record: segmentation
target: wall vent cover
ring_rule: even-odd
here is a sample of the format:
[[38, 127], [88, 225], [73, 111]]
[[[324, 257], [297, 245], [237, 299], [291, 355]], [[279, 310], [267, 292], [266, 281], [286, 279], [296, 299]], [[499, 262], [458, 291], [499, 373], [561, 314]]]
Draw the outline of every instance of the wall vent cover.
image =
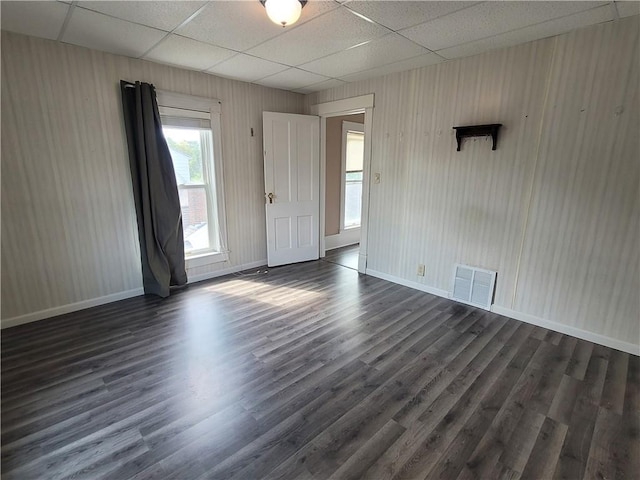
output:
[[450, 297], [452, 300], [489, 310], [493, 300], [495, 286], [496, 272], [492, 271], [460, 264], [455, 264], [454, 271], [453, 288]]

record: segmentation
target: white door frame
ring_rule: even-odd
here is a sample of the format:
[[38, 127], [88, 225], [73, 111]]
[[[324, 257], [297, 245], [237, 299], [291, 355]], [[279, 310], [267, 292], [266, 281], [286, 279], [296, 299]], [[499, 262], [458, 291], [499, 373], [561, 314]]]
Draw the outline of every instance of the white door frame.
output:
[[331, 117], [361, 113], [365, 114], [364, 128], [365, 132], [363, 174], [362, 207], [362, 212], [359, 257], [358, 262], [358, 273], [366, 273], [368, 244], [369, 209], [370, 197], [372, 127], [374, 103], [374, 93], [362, 96], [313, 105], [310, 109], [310, 114], [320, 116], [320, 237], [319, 242], [321, 258], [325, 256], [325, 216], [326, 186], [326, 118]]

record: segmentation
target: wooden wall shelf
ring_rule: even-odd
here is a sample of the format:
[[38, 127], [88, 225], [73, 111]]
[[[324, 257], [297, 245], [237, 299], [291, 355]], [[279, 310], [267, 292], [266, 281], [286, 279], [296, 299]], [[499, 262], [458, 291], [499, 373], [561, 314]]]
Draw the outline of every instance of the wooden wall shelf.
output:
[[455, 127], [452, 128], [456, 130], [457, 152], [461, 150], [461, 143], [463, 138], [482, 136], [491, 136], [493, 141], [492, 150], [496, 150], [497, 146], [498, 131], [502, 124], [489, 124], [487, 125], [461, 126]]

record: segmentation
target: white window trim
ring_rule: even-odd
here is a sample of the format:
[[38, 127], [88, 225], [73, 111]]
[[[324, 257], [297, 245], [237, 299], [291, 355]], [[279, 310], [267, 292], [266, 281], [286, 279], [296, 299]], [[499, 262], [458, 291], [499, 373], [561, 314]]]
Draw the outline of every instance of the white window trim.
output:
[[205, 252], [185, 257], [186, 269], [228, 261], [226, 211], [224, 189], [224, 179], [222, 155], [221, 110], [221, 102], [216, 99], [195, 96], [160, 90], [156, 90], [156, 96], [159, 109], [163, 114], [183, 114], [185, 110], [189, 110], [189, 116], [195, 118], [210, 119], [213, 142], [214, 183], [209, 188], [214, 190], [216, 205], [215, 205], [218, 223], [221, 252]]
[[219, 100], [215, 99], [184, 94], [162, 90], [156, 90], [156, 95], [159, 106], [167, 107], [171, 107], [202, 112], [210, 112], [219, 115], [221, 114], [221, 103]]
[[[342, 135], [341, 158], [341, 187], [340, 210], [340, 233], [345, 231], [360, 230], [362, 223], [359, 226], [345, 227], [345, 205], [346, 183], [346, 157], [347, 135], [348, 131], [355, 131], [364, 134], [364, 124], [346, 121], [342, 121]], [[361, 210], [361, 219], [362, 217], [362, 208]]]

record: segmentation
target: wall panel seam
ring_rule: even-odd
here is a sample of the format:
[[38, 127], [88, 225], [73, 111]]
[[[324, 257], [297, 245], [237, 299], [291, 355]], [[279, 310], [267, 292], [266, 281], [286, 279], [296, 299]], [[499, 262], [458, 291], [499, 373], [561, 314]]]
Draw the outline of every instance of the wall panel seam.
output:
[[534, 157], [534, 164], [531, 175], [531, 179], [524, 219], [522, 224], [520, 244], [516, 261], [516, 266], [513, 289], [510, 308], [514, 309], [517, 294], [522, 257], [527, 236], [527, 230], [529, 226], [530, 213], [533, 200], [533, 194], [539, 162], [540, 154], [540, 147], [545, 124], [545, 120], [548, 104], [550, 87], [553, 76], [557, 49], [558, 37], [553, 38], [553, 47], [549, 62], [548, 74], [545, 89], [543, 104], [536, 143], [536, 149]]

